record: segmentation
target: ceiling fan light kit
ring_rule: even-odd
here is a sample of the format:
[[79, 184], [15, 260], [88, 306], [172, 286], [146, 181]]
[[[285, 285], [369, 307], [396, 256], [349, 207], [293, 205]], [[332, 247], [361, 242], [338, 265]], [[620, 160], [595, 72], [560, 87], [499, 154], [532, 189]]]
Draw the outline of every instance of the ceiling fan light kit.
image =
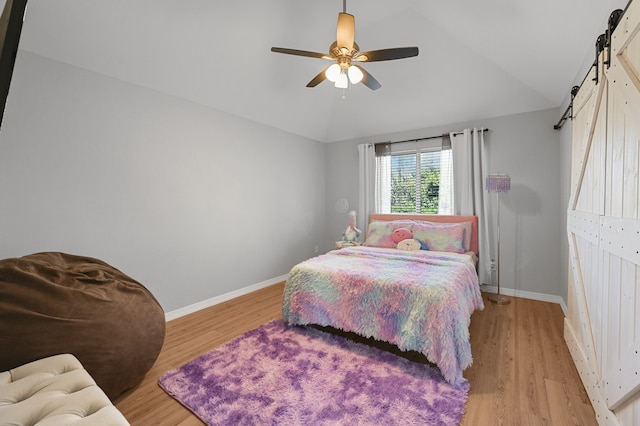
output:
[[339, 64], [333, 64], [324, 71], [326, 79], [334, 83], [335, 87], [342, 88], [347, 88], [343, 86], [345, 85], [347, 79], [352, 84], [358, 84], [363, 78], [364, 74], [358, 67], [353, 65], [349, 66], [346, 70], [341, 68]]
[[306, 87], [314, 87], [326, 80], [333, 82], [336, 88], [345, 89], [349, 87], [349, 83], [356, 84], [361, 82], [371, 90], [376, 90], [382, 86], [372, 75], [359, 65], [352, 64], [352, 61], [359, 62], [375, 62], [407, 58], [417, 56], [419, 52], [417, 47], [408, 47], [384, 49], [360, 52], [359, 47], [355, 40], [355, 19], [353, 15], [346, 13], [346, 0], [343, 0], [343, 12], [339, 13], [337, 22], [336, 41], [331, 44], [328, 54], [302, 50], [274, 47], [270, 48], [272, 52], [299, 56], [303, 56], [334, 61], [336, 62], [323, 70], [308, 83]]
[[356, 84], [363, 80], [364, 75], [362, 71], [357, 66], [353, 65], [349, 67], [347, 71], [349, 79], [352, 84]]
[[326, 79], [332, 82], [336, 82], [342, 71], [339, 65], [337, 64], [333, 64], [326, 69], [325, 72]]

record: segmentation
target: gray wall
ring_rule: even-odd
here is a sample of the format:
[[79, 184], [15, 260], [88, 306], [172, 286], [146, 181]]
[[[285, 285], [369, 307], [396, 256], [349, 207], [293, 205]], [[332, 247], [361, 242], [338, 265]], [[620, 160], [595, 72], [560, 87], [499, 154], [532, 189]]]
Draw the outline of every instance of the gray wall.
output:
[[416, 138], [469, 127], [488, 127], [489, 170], [509, 172], [513, 190], [502, 198], [502, 286], [517, 291], [566, 297], [566, 222], [567, 129], [560, 132], [551, 129], [563, 111], [554, 109], [380, 136], [372, 140], [351, 140], [325, 145], [173, 97], [21, 51], [0, 135], [0, 259], [46, 250], [71, 252], [101, 258], [149, 286], [167, 312], [283, 275], [298, 261], [333, 247], [346, 226], [348, 216], [335, 212], [335, 202], [344, 196], [357, 211], [357, 143]]
[[327, 208], [326, 212], [327, 234], [326, 247], [331, 247], [334, 241], [339, 239], [348, 222], [347, 215], [338, 213], [335, 209], [335, 202], [340, 198], [345, 197], [353, 209], [357, 210], [358, 196], [357, 144], [367, 142], [393, 141], [437, 135], [454, 130], [461, 130], [467, 127], [489, 127], [490, 131], [485, 137], [488, 149], [489, 172], [508, 172], [512, 180], [512, 190], [502, 197], [501, 224], [501, 286], [516, 292], [529, 292], [566, 298], [566, 265], [561, 258], [561, 244], [567, 238], [562, 222], [561, 195], [562, 191], [561, 172], [561, 136], [553, 127], [562, 113], [559, 108], [499, 117], [475, 122], [455, 123], [450, 125], [370, 138], [345, 141], [328, 145], [326, 157], [327, 195]]
[[325, 232], [325, 172], [323, 144], [238, 118], [209, 108], [21, 51], [17, 61], [0, 137], [0, 258], [16, 257], [39, 251], [60, 251], [102, 258], [146, 285], [169, 311], [284, 275], [297, 262], [313, 255], [315, 246], [322, 244]]
[[[569, 249], [568, 238], [566, 230], [567, 226], [567, 217], [568, 205], [571, 192], [572, 132], [572, 122], [570, 114], [561, 129], [557, 130], [561, 148], [560, 159], [560, 180], [561, 184], [560, 205], [561, 227], [564, 233], [561, 245], [561, 259], [564, 266], [563, 271], [563, 289], [562, 296], [566, 303], [567, 298], [570, 262], [569, 264]], [[589, 51], [586, 55], [580, 68], [577, 72], [575, 77], [571, 86], [567, 88], [567, 93], [561, 107], [561, 111], [556, 120], [557, 124], [571, 102], [571, 88], [574, 86], [581, 86], [586, 76], [593, 66], [594, 58], [593, 51]], [[602, 26], [606, 26], [606, 21], [603, 21]]]
[[[563, 238], [561, 242], [561, 259], [563, 267], [562, 271], [563, 275], [562, 279], [563, 287], [562, 296], [566, 304], [567, 300], [568, 285], [569, 275], [568, 271], [569, 265], [569, 248], [567, 232], [567, 212], [571, 188], [571, 170], [572, 130], [572, 124], [569, 118], [561, 129], [557, 130], [559, 136], [561, 149], [560, 159], [561, 163], [560, 183], [561, 181], [560, 206], [561, 228], [563, 232]], [[556, 120], [559, 120], [566, 109], [566, 105]]]

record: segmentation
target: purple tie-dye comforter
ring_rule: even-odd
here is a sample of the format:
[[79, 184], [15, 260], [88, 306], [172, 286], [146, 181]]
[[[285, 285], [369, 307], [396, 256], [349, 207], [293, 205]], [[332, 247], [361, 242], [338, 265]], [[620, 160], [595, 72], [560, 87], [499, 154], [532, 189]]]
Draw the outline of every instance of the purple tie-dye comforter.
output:
[[474, 264], [469, 256], [442, 252], [418, 251], [414, 252], [361, 246], [341, 249], [302, 262], [292, 268], [285, 287], [283, 305], [283, 319], [291, 324], [314, 324], [333, 327], [396, 344], [401, 350], [413, 350], [423, 353], [428, 360], [436, 364], [447, 381], [457, 385], [463, 381], [462, 371], [472, 363], [469, 335], [470, 317], [474, 310], [484, 308]]

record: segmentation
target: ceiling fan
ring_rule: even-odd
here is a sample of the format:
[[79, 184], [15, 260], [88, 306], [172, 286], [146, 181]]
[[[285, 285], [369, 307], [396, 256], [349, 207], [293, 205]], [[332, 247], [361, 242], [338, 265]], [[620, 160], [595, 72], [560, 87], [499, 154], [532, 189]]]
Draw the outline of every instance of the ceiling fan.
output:
[[405, 47], [384, 49], [360, 52], [359, 47], [355, 40], [355, 19], [353, 15], [346, 13], [346, 0], [343, 0], [343, 11], [338, 16], [336, 41], [331, 44], [328, 54], [309, 51], [276, 47], [271, 48], [272, 52], [337, 61], [323, 70], [310, 81], [306, 87], [314, 87], [327, 79], [335, 84], [339, 88], [347, 88], [350, 81], [352, 85], [361, 82], [370, 89], [375, 90], [381, 87], [380, 83], [360, 65], [353, 64], [352, 62], [373, 62], [400, 59], [417, 56], [419, 47]]

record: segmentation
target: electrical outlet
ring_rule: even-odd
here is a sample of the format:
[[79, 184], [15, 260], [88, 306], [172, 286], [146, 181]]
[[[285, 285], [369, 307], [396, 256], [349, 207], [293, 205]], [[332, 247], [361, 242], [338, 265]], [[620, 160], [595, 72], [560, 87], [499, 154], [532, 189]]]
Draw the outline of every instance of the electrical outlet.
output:
[[496, 271], [496, 262], [492, 260], [490, 263], [490, 270], [492, 271]]
[[317, 245], [314, 247], [314, 253], [318, 253], [319, 249]]

